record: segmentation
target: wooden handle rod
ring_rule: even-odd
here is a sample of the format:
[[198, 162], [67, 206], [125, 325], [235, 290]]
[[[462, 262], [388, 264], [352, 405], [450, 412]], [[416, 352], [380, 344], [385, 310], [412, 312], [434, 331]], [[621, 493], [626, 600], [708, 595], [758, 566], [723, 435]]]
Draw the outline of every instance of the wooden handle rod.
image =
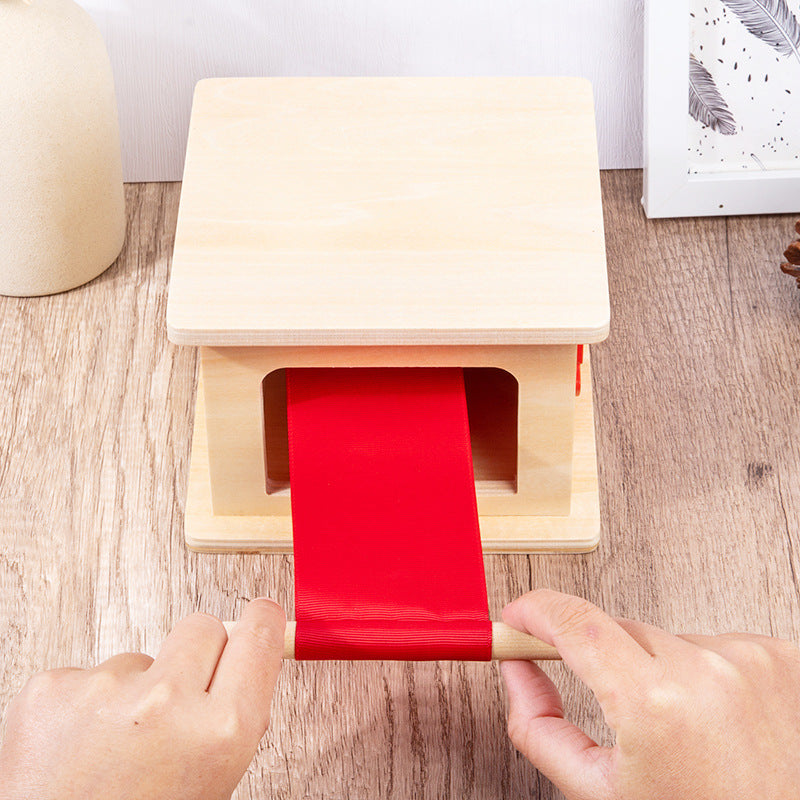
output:
[[535, 637], [500, 622], [492, 622], [492, 660], [560, 660], [561, 658], [556, 648]]
[[[492, 622], [492, 660], [559, 660], [560, 656], [555, 648], [536, 638], [513, 628], [503, 623]], [[286, 624], [283, 659], [294, 660], [295, 654], [295, 644], [296, 622], [291, 621]], [[229, 631], [234, 626], [235, 622], [224, 622], [225, 627]]]

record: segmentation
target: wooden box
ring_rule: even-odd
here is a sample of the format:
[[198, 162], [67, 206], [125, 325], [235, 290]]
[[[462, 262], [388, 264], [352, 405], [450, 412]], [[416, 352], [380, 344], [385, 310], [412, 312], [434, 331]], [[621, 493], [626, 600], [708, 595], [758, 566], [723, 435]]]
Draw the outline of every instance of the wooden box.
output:
[[604, 339], [610, 322], [600, 191], [591, 87], [580, 78], [263, 78], [202, 80], [195, 93], [166, 317], [171, 341], [200, 347], [200, 378], [185, 521], [187, 544], [197, 550], [291, 551], [290, 484], [287, 461], [285, 368], [307, 366], [464, 367], [482, 536], [486, 551], [586, 551], [597, 545], [600, 527], [591, 385], [586, 362], [581, 395], [575, 393], [577, 346]]

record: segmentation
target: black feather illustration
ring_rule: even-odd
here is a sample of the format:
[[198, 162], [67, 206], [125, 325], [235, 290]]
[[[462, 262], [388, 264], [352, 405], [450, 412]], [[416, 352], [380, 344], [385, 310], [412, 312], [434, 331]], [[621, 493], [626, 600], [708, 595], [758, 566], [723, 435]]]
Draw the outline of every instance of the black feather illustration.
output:
[[733, 13], [737, 15], [749, 32], [772, 47], [784, 56], [794, 55], [800, 62], [800, 25], [785, 0], [721, 0]]
[[737, 131], [736, 122], [724, 99], [718, 89], [710, 73], [694, 55], [690, 54], [689, 87], [689, 112], [691, 116], [702, 124], [724, 135], [734, 135]]

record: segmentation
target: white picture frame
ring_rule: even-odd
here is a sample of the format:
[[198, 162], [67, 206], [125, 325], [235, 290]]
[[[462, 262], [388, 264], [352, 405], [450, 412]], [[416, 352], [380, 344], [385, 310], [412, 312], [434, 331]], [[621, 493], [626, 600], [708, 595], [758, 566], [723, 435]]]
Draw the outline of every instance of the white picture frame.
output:
[[[800, 169], [782, 170], [717, 172], [702, 174], [689, 174], [689, 128], [687, 123], [688, 101], [690, 34], [690, 10], [703, 0], [647, 0], [645, 18], [644, 113], [644, 173], [642, 202], [647, 216], [651, 218], [783, 213], [800, 213]], [[800, 80], [796, 90], [800, 95]]]

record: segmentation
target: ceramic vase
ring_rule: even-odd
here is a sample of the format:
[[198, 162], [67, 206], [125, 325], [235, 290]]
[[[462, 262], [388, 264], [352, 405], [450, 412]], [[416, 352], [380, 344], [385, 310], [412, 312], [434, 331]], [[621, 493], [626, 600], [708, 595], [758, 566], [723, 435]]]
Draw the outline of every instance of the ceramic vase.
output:
[[117, 257], [124, 241], [125, 221], [119, 129], [111, 66], [100, 32], [88, 14], [72, 0], [0, 0], [0, 294], [23, 296], [54, 294], [82, 285], [102, 273]]

